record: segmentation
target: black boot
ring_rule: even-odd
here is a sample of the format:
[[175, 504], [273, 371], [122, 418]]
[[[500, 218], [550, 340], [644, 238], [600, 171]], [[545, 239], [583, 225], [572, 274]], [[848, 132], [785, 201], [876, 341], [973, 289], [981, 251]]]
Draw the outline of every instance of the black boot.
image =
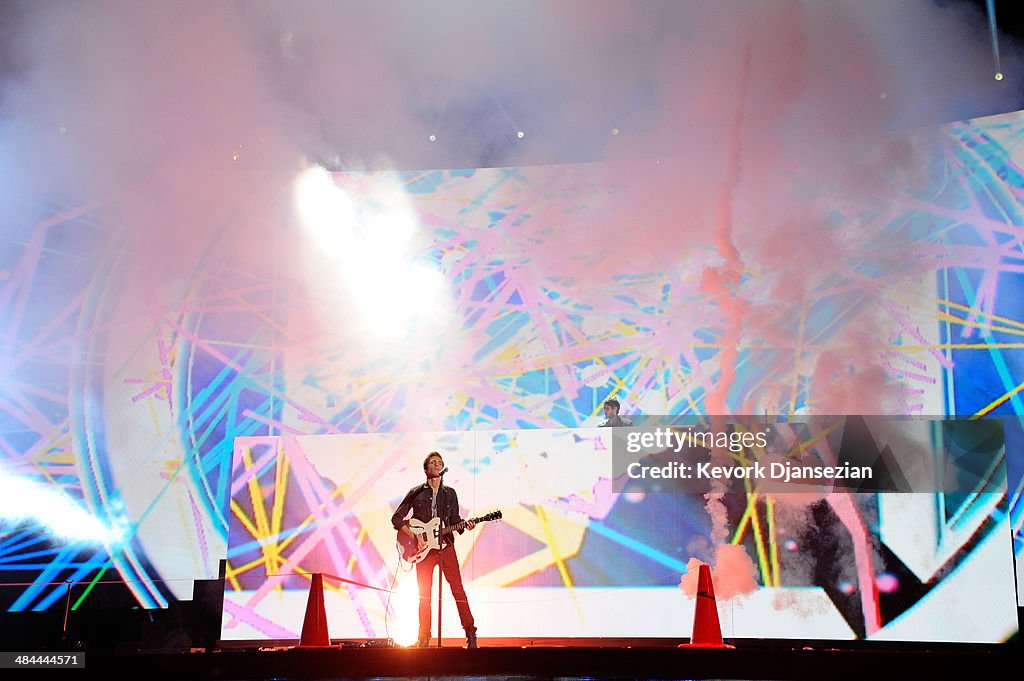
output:
[[466, 628], [466, 635], [467, 639], [466, 648], [469, 649], [474, 649], [478, 648], [477, 637], [477, 630], [475, 626], [470, 627]]

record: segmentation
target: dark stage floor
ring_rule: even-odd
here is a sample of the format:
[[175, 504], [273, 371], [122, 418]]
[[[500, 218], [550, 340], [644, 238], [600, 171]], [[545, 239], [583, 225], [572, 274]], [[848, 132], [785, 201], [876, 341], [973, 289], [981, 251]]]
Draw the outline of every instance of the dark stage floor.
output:
[[122, 678], [154, 681], [161, 679], [218, 679], [242, 681], [281, 679], [517, 679], [747, 679], [754, 680], [922, 678], [946, 679], [1019, 674], [1020, 648], [1016, 643], [993, 646], [970, 646], [843, 649], [819, 647], [793, 647], [791, 642], [736, 642], [735, 648], [678, 648], [675, 641], [538, 641], [482, 640], [478, 650], [464, 650], [457, 639], [441, 648], [417, 649], [387, 647], [385, 642], [336, 642], [325, 648], [302, 648], [291, 646], [219, 648], [212, 650], [85, 652], [86, 669], [105, 678]]

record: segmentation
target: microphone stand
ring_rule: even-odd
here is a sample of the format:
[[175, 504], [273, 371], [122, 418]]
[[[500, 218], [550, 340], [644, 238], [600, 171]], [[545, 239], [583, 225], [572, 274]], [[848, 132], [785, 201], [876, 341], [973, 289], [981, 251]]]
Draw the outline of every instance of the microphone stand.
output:
[[443, 566], [443, 553], [444, 547], [443, 543], [445, 522], [447, 511], [446, 505], [442, 503], [441, 495], [444, 488], [444, 474], [447, 469], [446, 467], [441, 473], [439, 477], [440, 481], [438, 488], [438, 507], [439, 511], [438, 540], [439, 551], [437, 564], [438, 568], [438, 593], [437, 597], [438, 601], [438, 617], [437, 644], [438, 648], [442, 648], [442, 604], [444, 577]]

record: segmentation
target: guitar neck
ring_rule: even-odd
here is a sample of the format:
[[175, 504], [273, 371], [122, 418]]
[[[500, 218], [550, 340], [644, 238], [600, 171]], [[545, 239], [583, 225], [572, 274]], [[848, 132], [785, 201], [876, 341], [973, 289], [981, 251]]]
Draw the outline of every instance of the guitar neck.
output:
[[452, 532], [457, 531], [463, 528], [470, 522], [476, 522], [480, 520], [475, 518], [474, 519], [468, 520], [463, 521], [454, 525], [444, 527], [441, 531], [441, 534], [448, 534]]

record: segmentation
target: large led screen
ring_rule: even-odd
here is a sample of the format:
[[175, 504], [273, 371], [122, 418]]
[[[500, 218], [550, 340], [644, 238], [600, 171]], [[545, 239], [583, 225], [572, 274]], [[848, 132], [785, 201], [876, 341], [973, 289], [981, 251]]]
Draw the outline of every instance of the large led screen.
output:
[[[724, 636], [742, 638], [1000, 642], [1017, 631], [1012, 550], [1009, 543], [1003, 433], [1001, 422], [908, 421], [872, 426], [850, 418], [828, 440], [789, 424], [767, 426], [789, 440], [774, 466], [804, 461], [878, 453], [876, 465], [853, 467], [874, 476], [875, 492], [834, 480], [828, 491], [777, 475], [734, 476], [720, 471], [769, 469], [776, 445], [724, 448], [724, 466], [709, 468], [712, 452], [699, 446], [691, 451], [695, 471], [649, 481], [636, 471], [616, 476], [616, 428], [502, 430], [239, 438], [236, 445], [222, 639], [254, 641], [299, 639], [315, 574], [321, 574], [330, 637], [414, 642], [417, 630], [416, 568], [400, 557], [391, 517], [409, 488], [425, 481], [421, 461], [433, 450], [442, 454], [449, 471], [443, 483], [456, 489], [464, 519], [501, 515], [457, 536], [455, 548], [480, 635], [515, 639], [689, 637], [692, 633], [696, 565], [710, 562]], [[462, 635], [456, 608], [446, 587], [440, 625], [449, 636]], [[921, 467], [938, 462], [937, 469], [957, 468], [946, 485], [929, 484]], [[659, 460], [661, 465], [680, 457], [670, 446]], [[697, 477], [712, 483], [701, 494]]]
[[[815, 155], [814, 177], [749, 163], [734, 183], [676, 157], [522, 167], [344, 172], [308, 166], [269, 200], [280, 210], [197, 214], [185, 246], [160, 259], [173, 238], [145, 230], [146, 215], [107, 220], [119, 196], [73, 204], [55, 200], [23, 208], [34, 219], [5, 225], [0, 325], [5, 339], [0, 460], [0, 574], [4, 609], [15, 611], [64, 607], [85, 607], [108, 581], [141, 607], [156, 608], [191, 597], [194, 580], [215, 578], [228, 553], [242, 473], [235, 454], [250, 449], [253, 458], [284, 456], [317, 483], [307, 494], [353, 493], [341, 472], [316, 458], [330, 447], [358, 479], [374, 475], [386, 481], [369, 506], [349, 509], [369, 539], [396, 494], [416, 482], [416, 464], [429, 449], [446, 448], [448, 457], [505, 432], [509, 451], [566, 453], [596, 444], [604, 399], [616, 397], [627, 415], [876, 414], [997, 418], [1004, 424], [1008, 489], [1000, 506], [1020, 581], [1022, 456], [1021, 244], [1024, 116], [1015, 113], [892, 135], [829, 164], [821, 149], [791, 151]], [[690, 559], [712, 560], [714, 548], [773, 529], [742, 499], [713, 537], [705, 508], [658, 508], [619, 497], [615, 504], [577, 478], [491, 500], [494, 482], [480, 460], [460, 453], [454, 472], [477, 513], [505, 505], [508, 514], [461, 543], [481, 607], [500, 608], [509, 579], [542, 599], [556, 584], [565, 614], [558, 631], [591, 632], [582, 622], [601, 618], [627, 636], [676, 635], [690, 625], [684, 597], [674, 626], [583, 614], [615, 606], [620, 578], [680, 597], [679, 578]], [[994, 639], [1009, 634], [1000, 617], [989, 628], [904, 632], [880, 595], [880, 618], [864, 618], [863, 575], [843, 563], [813, 579], [828, 599], [798, 607], [831, 614], [811, 636]], [[978, 582], [920, 555], [887, 585], [916, 590], [909, 602], [950, 606], [941, 589], [968, 595]], [[778, 588], [771, 549], [790, 550], [778, 537], [748, 551], [766, 590]], [[492, 540], [516, 546], [505, 573], [492, 581], [480, 548]], [[836, 529], [855, 516], [871, 520], [889, 513], [878, 500], [813, 520]], [[240, 615], [225, 636], [294, 635], [293, 619], [260, 629]], [[378, 578], [393, 566], [381, 536], [372, 535], [378, 555], [358, 565]], [[228, 593], [258, 589], [231, 554]], [[660, 545], [665, 517], [689, 538], [680, 551]], [[570, 569], [556, 558], [575, 550], [610, 561]], [[375, 600], [367, 625], [338, 632], [380, 635], [383, 607]], [[262, 187], [258, 178], [238, 174], [236, 185]], [[302, 594], [300, 577], [286, 577], [290, 593]], [[739, 613], [725, 629], [745, 636]], [[444, 433], [445, 445], [415, 438]], [[383, 450], [353, 454], [379, 440]], [[1022, 602], [1008, 585], [1004, 602]], [[990, 546], [969, 544], [972, 558]]]

